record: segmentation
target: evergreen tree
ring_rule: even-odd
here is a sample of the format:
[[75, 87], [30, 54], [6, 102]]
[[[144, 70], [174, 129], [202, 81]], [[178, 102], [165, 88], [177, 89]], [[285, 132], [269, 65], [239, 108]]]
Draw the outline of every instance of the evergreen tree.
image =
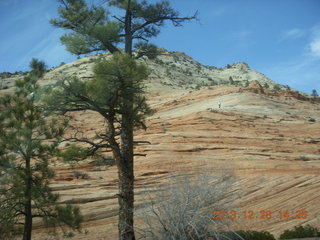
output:
[[232, 77], [230, 75], [229, 79], [229, 83], [232, 85], [236, 84], [235, 83]]
[[[90, 109], [100, 113], [108, 122], [108, 132], [100, 135], [104, 141], [99, 144], [90, 141], [92, 151], [102, 147], [111, 147], [118, 167], [119, 181], [119, 239], [135, 239], [133, 225], [134, 182], [133, 161], [134, 157], [133, 146], [133, 134], [134, 126], [138, 124], [144, 127], [143, 118], [147, 108], [145, 100], [141, 95], [141, 81], [147, 76], [140, 72], [142, 67], [136, 64], [132, 59], [146, 55], [151, 56], [156, 53], [154, 45], [148, 44], [147, 40], [158, 35], [165, 21], [171, 21], [174, 26], [180, 26], [185, 21], [194, 19], [196, 15], [188, 17], [180, 17], [178, 12], [171, 7], [169, 1], [165, 0], [150, 5], [146, 0], [108, 0], [104, 1], [105, 6], [88, 6], [84, 0], [58, 0], [61, 4], [59, 8], [59, 18], [50, 20], [53, 25], [62, 28], [73, 30], [60, 39], [71, 53], [78, 55], [101, 51], [108, 51], [113, 54], [118, 53], [110, 62], [112, 68], [103, 63], [98, 63], [96, 70], [96, 79], [91, 88], [87, 88], [86, 84], [78, 80], [74, 79], [61, 86], [63, 90], [60, 95], [65, 97], [65, 111]], [[101, 93], [99, 98], [88, 97], [85, 93], [91, 89], [97, 89]], [[110, 13], [113, 8], [118, 8], [123, 15], [117, 16]], [[121, 143], [115, 143], [116, 135], [120, 135]], [[119, 43], [124, 44], [124, 52], [117, 47]], [[74, 93], [72, 100], [66, 96], [70, 91]], [[101, 85], [105, 89], [97, 88], [94, 84]], [[137, 55], [133, 54], [134, 46], [137, 51]], [[134, 40], [138, 40], [137, 44], [133, 45]], [[109, 77], [115, 72], [115, 76]], [[81, 94], [76, 93], [79, 89]], [[101, 103], [105, 105], [96, 105]], [[108, 144], [103, 143], [106, 140]]]
[[316, 89], [313, 89], [311, 95], [312, 96], [315, 98], [317, 98], [319, 96]]
[[39, 86], [36, 81], [43, 75], [45, 68], [45, 64], [41, 61], [33, 59], [30, 65], [32, 69], [31, 73], [22, 80], [17, 81], [15, 85], [16, 89], [13, 95], [6, 95], [0, 98], [0, 212], [0, 238], [5, 239], [17, 234], [23, 234], [23, 240], [31, 240], [32, 224], [34, 218], [42, 218], [46, 224], [53, 226], [64, 223], [77, 230], [80, 226], [81, 218], [79, 210], [77, 207], [68, 206], [64, 207], [57, 205], [58, 195], [53, 193], [49, 185], [49, 179], [53, 177], [54, 173], [49, 167], [49, 159], [53, 156], [65, 128], [66, 124], [51, 117], [44, 112], [42, 105], [38, 102]]

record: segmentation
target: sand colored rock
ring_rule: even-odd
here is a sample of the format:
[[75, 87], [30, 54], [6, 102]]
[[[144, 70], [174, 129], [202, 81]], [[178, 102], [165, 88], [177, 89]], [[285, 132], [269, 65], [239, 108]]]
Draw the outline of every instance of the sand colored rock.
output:
[[264, 94], [264, 90], [260, 83], [258, 82], [260, 81], [255, 80], [251, 82], [250, 81], [249, 89], [256, 93], [263, 94]]
[[[216, 210], [216, 205], [222, 205], [237, 212], [240, 218], [228, 221], [230, 229], [267, 230], [278, 236], [282, 231], [299, 224], [311, 224], [319, 227], [320, 215], [319, 209], [320, 189], [320, 107], [318, 103], [307, 101], [301, 101], [300, 96], [293, 94], [275, 94], [262, 88], [260, 79], [251, 83], [250, 88], [257, 89], [253, 92], [241, 90], [239, 86], [204, 86], [199, 90], [191, 90], [183, 85], [178, 87], [184, 73], [180, 70], [196, 64], [191, 58], [181, 53], [171, 56], [164, 56], [161, 60], [166, 63], [179, 65], [179, 69], [172, 74], [176, 79], [164, 76], [165, 68], [160, 67], [155, 69], [148, 83], [147, 94], [149, 103], [157, 112], [147, 119], [147, 130], [136, 130], [134, 139], [151, 142], [134, 146], [136, 153], [146, 154], [146, 157], [139, 156], [135, 158], [136, 228], [141, 229], [141, 215], [147, 214], [144, 203], [148, 200], [148, 192], [158, 185], [166, 185], [170, 180], [182, 175], [195, 176], [205, 173], [209, 177], [232, 175], [234, 180], [228, 189], [220, 193], [222, 197], [218, 203], [212, 202], [208, 207], [208, 211]], [[104, 166], [98, 165], [94, 159], [88, 159], [71, 168], [66, 164], [53, 158], [51, 166], [57, 173], [51, 184], [55, 192], [60, 193], [61, 203], [79, 204], [85, 219], [83, 226], [87, 233], [76, 234], [76, 239], [117, 239], [117, 214], [118, 210], [117, 195], [117, 166], [108, 165]], [[73, 113], [74, 118], [66, 134], [72, 134], [76, 128], [82, 129], [87, 136], [91, 136], [104, 127], [104, 120], [92, 111]], [[185, 77], [186, 81], [195, 79], [199, 82], [208, 71], [220, 72], [220, 80], [229, 79], [231, 73], [239, 73], [244, 80], [248, 76], [255, 76], [246, 64], [240, 63], [229, 68], [219, 69], [201, 66], [200, 73], [193, 72], [193, 76]], [[72, 63], [63, 71], [89, 79], [93, 76], [89, 69], [90, 62], [87, 57], [81, 61]], [[45, 230], [39, 222], [35, 221], [34, 239], [46, 239]], [[42, 84], [52, 84], [59, 78], [57, 68], [43, 79]], [[88, 175], [86, 179], [76, 178], [73, 171], [79, 171]], [[243, 218], [244, 211], [253, 211], [253, 218]], [[290, 211], [290, 218], [281, 217], [280, 211]], [[269, 219], [261, 218], [266, 211], [271, 211], [272, 215]], [[112, 157], [111, 151], [103, 151], [104, 157]], [[72, 65], [76, 69], [83, 69], [76, 72], [69, 69]], [[214, 183], [210, 181], [205, 183], [210, 188]], [[13, 91], [7, 89], [0, 92]]]
[[[231, 229], [269, 230], [277, 236], [284, 230], [299, 224], [318, 224], [320, 219], [319, 211], [320, 185], [320, 106], [311, 103], [299, 101], [293, 98], [283, 101], [284, 98], [245, 92], [239, 93], [237, 87], [222, 86], [193, 92], [179, 91], [150, 91], [149, 102], [158, 112], [147, 120], [148, 131], [138, 130], [135, 139], [151, 142], [135, 146], [136, 153], [147, 154], [147, 157], [135, 157], [136, 221], [137, 227], [141, 226], [140, 214], [145, 214], [143, 204], [148, 197], [146, 190], [158, 185], [163, 184], [176, 177], [186, 174], [195, 176], [205, 172], [209, 177], [231, 175], [236, 179], [228, 190], [220, 194], [224, 196], [219, 203], [213, 203], [209, 209], [215, 209], [215, 205], [221, 204], [237, 212], [241, 218], [229, 221]], [[72, 170], [64, 164], [56, 162], [54, 167], [58, 174], [52, 186], [61, 196], [61, 201], [65, 203], [77, 203], [82, 209], [85, 219], [84, 227], [92, 239], [117, 239], [117, 171], [115, 166], [107, 167], [96, 167], [93, 160], [88, 160], [76, 167], [77, 171], [86, 172], [90, 179], [72, 179]], [[96, 114], [89, 112], [76, 115], [77, 123], [84, 126], [88, 134], [93, 134], [100, 120]], [[251, 219], [243, 218], [244, 211], [253, 211], [255, 216]], [[272, 211], [271, 219], [260, 219], [266, 211]], [[281, 217], [280, 211], [290, 211], [290, 219]], [[89, 235], [79, 234], [76, 239], [87, 239]], [[41, 239], [41, 228], [35, 234]], [[221, 110], [217, 108], [219, 100], [222, 104]], [[313, 118], [316, 122], [310, 122], [308, 118]], [[104, 154], [111, 156], [110, 151]]]

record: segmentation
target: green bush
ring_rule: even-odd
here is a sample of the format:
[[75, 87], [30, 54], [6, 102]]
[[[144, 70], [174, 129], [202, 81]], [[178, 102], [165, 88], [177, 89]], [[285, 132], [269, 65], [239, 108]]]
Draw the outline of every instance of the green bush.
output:
[[77, 171], [73, 171], [74, 178], [75, 177], [78, 179], [88, 179], [89, 177], [90, 176], [86, 173], [81, 172]]
[[115, 165], [115, 161], [114, 158], [110, 157], [101, 157], [103, 156], [99, 157], [94, 161], [96, 162], [94, 162], [96, 166], [111, 166]]
[[57, 157], [62, 158], [64, 162], [68, 163], [71, 167], [74, 167], [79, 161], [84, 160], [87, 155], [85, 148], [77, 146], [78, 145], [72, 144], [66, 150], [62, 151], [60, 151], [57, 153]]
[[242, 239], [247, 240], [275, 240], [274, 236], [269, 232], [267, 231], [249, 231], [239, 230], [241, 231], [232, 232], [228, 234], [227, 235], [228, 239], [233, 240], [238, 240], [242, 238]]
[[320, 237], [320, 231], [315, 227], [309, 226], [311, 225], [307, 225], [305, 226], [295, 226], [294, 229], [288, 230], [286, 230], [280, 235], [280, 239], [288, 239], [297, 238], [316, 237]]
[[273, 89], [276, 91], [280, 91], [281, 90], [281, 86], [279, 85], [274, 85]]
[[232, 77], [230, 75], [229, 79], [229, 83], [232, 85], [236, 84], [235, 83]]

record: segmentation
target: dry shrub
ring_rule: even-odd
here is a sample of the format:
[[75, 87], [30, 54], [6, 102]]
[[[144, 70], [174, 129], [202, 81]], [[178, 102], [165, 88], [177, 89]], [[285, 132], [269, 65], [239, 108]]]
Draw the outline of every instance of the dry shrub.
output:
[[230, 176], [218, 177], [214, 177], [206, 175], [196, 176], [197, 177], [185, 176], [172, 178], [167, 184], [155, 188], [152, 193], [148, 190], [149, 197], [141, 217], [144, 223], [145, 227], [141, 232], [142, 237], [139, 239], [170, 240], [185, 240], [216, 239], [229, 239], [222, 233], [228, 231], [226, 220], [215, 220], [211, 218], [213, 210], [223, 210], [227, 207], [221, 205], [222, 200], [227, 196], [224, 195], [231, 186], [234, 180]]

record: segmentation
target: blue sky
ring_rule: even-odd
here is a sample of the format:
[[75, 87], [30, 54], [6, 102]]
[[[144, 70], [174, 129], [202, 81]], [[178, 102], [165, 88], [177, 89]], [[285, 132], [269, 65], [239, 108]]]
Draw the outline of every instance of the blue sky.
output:
[[[172, 5], [183, 15], [193, 14], [197, 9], [199, 13], [199, 21], [187, 23], [182, 27], [174, 28], [171, 24], [167, 23], [157, 38], [151, 39], [152, 42], [171, 51], [179, 51], [184, 52], [203, 64], [220, 67], [240, 61], [247, 62], [251, 68], [263, 73], [274, 81], [308, 93], [313, 89], [320, 91], [320, 0], [171, 0]], [[63, 62], [73, 61], [77, 58], [69, 54], [59, 40], [64, 31], [53, 27], [49, 23], [49, 19], [57, 16], [57, 0], [0, 0], [0, 72], [7, 71], [28, 70], [28, 64], [33, 57], [44, 60], [49, 67], [56, 66]], [[104, 0], [89, 0], [100, 3]]]

